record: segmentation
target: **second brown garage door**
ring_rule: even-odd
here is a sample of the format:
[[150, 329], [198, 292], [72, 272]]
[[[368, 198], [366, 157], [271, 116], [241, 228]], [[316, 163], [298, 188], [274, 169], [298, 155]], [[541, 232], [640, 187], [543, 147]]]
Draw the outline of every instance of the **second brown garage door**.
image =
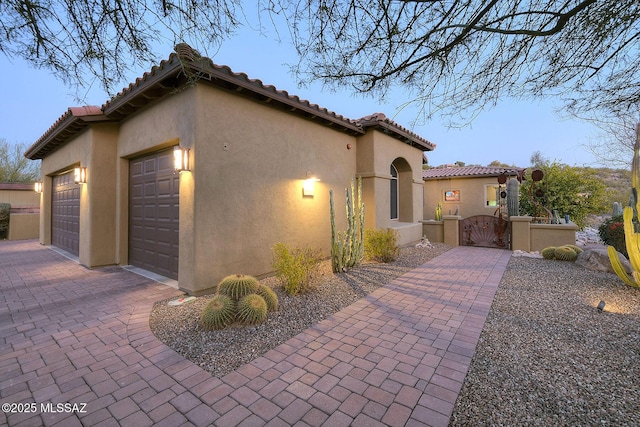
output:
[[175, 173], [173, 166], [173, 149], [155, 153], [131, 160], [129, 176], [130, 181], [129, 202], [129, 264], [145, 269], [170, 278], [178, 279], [179, 217], [179, 174]]

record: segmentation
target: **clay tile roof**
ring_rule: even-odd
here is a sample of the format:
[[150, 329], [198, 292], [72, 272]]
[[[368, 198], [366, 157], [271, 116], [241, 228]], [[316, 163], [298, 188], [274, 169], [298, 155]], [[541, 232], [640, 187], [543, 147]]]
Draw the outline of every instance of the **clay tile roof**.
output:
[[189, 80], [207, 83], [233, 91], [238, 94], [285, 109], [290, 112], [307, 118], [319, 120], [353, 134], [359, 134], [363, 133], [357, 122], [290, 94], [271, 85], [265, 85], [261, 80], [249, 78], [246, 73], [235, 73], [227, 65], [217, 65], [209, 58], [201, 56], [196, 50], [185, 44], [180, 44], [175, 47], [175, 52], [171, 54], [168, 60], [163, 60], [158, 67], [155, 67], [104, 104], [102, 108], [106, 115], [110, 117], [117, 117], [129, 114], [136, 105], [141, 105], [143, 101], [133, 100], [144, 90], [154, 85], [160, 86], [156, 96], [145, 96], [149, 100], [163, 96], [177, 87], [189, 82]]
[[202, 57], [197, 51], [186, 44], [178, 44], [168, 59], [162, 61], [102, 105], [102, 108], [94, 107], [72, 107], [24, 154], [31, 159], [41, 159], [65, 143], [72, 137], [86, 127], [90, 121], [102, 120], [119, 121], [124, 119], [157, 99], [168, 96], [185, 87], [196, 82], [213, 85], [280, 109], [355, 136], [365, 134], [368, 128], [374, 128], [402, 141], [425, 151], [433, 150], [435, 145], [391, 120], [381, 113], [374, 114], [358, 120], [352, 120], [270, 85], [266, 85], [258, 79], [251, 79], [244, 73], [235, 73], [227, 66], [214, 64], [210, 58]]
[[90, 122], [101, 121], [107, 120], [98, 106], [85, 106], [83, 107], [71, 107], [25, 152], [25, 157], [33, 160], [37, 159], [41, 159], [67, 142], [70, 136], [74, 135], [87, 127]]
[[391, 133], [398, 139], [404, 140], [412, 145], [416, 146], [424, 150], [431, 151], [435, 149], [436, 145], [407, 129], [390, 119], [383, 113], [375, 113], [357, 120], [358, 123], [365, 128], [370, 127], [375, 127], [387, 132]]
[[519, 168], [491, 167], [475, 166], [465, 166], [463, 167], [440, 167], [423, 170], [423, 179], [435, 179], [459, 177], [486, 177], [497, 176], [503, 173], [509, 176], [515, 176], [523, 170]]

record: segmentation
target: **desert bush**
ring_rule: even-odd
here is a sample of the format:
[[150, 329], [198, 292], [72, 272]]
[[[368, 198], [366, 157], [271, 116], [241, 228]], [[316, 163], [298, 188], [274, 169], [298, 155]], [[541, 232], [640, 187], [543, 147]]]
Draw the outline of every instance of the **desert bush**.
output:
[[624, 255], [628, 258], [628, 255], [626, 247], [623, 219], [621, 215], [619, 216], [614, 216], [604, 221], [598, 229], [601, 240], [607, 245], [613, 246], [616, 250]]
[[378, 230], [368, 229], [365, 232], [364, 252], [366, 258], [372, 260], [380, 262], [388, 263], [396, 260], [399, 254], [399, 248], [397, 244], [397, 232], [392, 229], [382, 229]]
[[272, 247], [273, 255], [273, 266], [277, 276], [283, 284], [286, 292], [290, 295], [295, 295], [307, 291], [310, 285], [312, 279], [318, 268], [321, 258], [318, 252], [310, 248], [304, 249], [292, 249], [287, 245], [283, 243], [278, 243]]

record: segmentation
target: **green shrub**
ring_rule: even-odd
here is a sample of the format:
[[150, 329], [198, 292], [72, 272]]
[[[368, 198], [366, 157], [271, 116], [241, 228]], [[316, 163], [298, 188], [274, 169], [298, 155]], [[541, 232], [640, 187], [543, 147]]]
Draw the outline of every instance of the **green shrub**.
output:
[[397, 245], [397, 232], [392, 229], [383, 229], [379, 230], [367, 229], [365, 233], [364, 251], [367, 259], [373, 260], [386, 263], [395, 261], [399, 255], [399, 248]]
[[236, 274], [225, 277], [218, 285], [217, 289], [218, 293], [229, 296], [235, 301], [237, 301], [241, 298], [249, 294], [253, 294], [257, 292], [259, 287], [259, 282], [254, 277], [246, 275]]
[[290, 295], [296, 295], [307, 290], [310, 285], [312, 279], [318, 268], [321, 258], [317, 252], [309, 248], [305, 249], [292, 249], [287, 245], [283, 243], [278, 243], [272, 247], [273, 255], [273, 267], [277, 276], [283, 284], [286, 292]]
[[628, 258], [628, 253], [626, 247], [623, 219], [621, 215], [619, 216], [614, 216], [604, 221], [598, 229], [600, 237], [605, 244], [613, 247]]
[[269, 287], [265, 285], [260, 285], [258, 290], [257, 295], [261, 296], [266, 302], [268, 311], [277, 311], [278, 307], [278, 298], [275, 292]]
[[231, 324], [235, 320], [236, 310], [236, 305], [232, 298], [226, 295], [216, 294], [213, 298], [204, 308], [201, 314], [200, 322], [204, 330], [217, 330], [222, 329]]
[[7, 203], [0, 203], [0, 239], [7, 237], [8, 233], [10, 214], [11, 205]]
[[267, 305], [264, 299], [260, 296], [256, 294], [251, 294], [244, 297], [238, 302], [237, 311], [237, 317], [239, 321], [248, 324], [256, 324], [264, 322], [267, 316]]

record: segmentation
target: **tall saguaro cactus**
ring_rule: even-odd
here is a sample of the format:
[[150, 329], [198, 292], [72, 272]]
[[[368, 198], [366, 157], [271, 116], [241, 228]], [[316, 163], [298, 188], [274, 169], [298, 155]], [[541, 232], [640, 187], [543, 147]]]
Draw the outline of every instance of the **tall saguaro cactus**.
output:
[[623, 218], [626, 246], [633, 272], [629, 275], [625, 270], [614, 247], [608, 245], [608, 254], [613, 268], [617, 275], [629, 286], [640, 288], [640, 233], [636, 232], [635, 226], [633, 222], [634, 218], [634, 212], [640, 212], [640, 201], [638, 198], [638, 187], [640, 184], [640, 122], [636, 129], [636, 141], [634, 147], [634, 154], [632, 162], [632, 194], [630, 200], [630, 206], [625, 207], [623, 211]]
[[360, 176], [357, 180], [357, 203], [356, 199], [354, 179], [351, 179], [351, 191], [345, 189], [347, 225], [347, 232], [336, 232], [334, 203], [333, 196], [333, 190], [330, 190], [331, 243], [331, 248], [332, 268], [333, 272], [342, 272], [362, 261], [364, 253], [364, 222], [365, 208], [362, 196], [362, 181]]

